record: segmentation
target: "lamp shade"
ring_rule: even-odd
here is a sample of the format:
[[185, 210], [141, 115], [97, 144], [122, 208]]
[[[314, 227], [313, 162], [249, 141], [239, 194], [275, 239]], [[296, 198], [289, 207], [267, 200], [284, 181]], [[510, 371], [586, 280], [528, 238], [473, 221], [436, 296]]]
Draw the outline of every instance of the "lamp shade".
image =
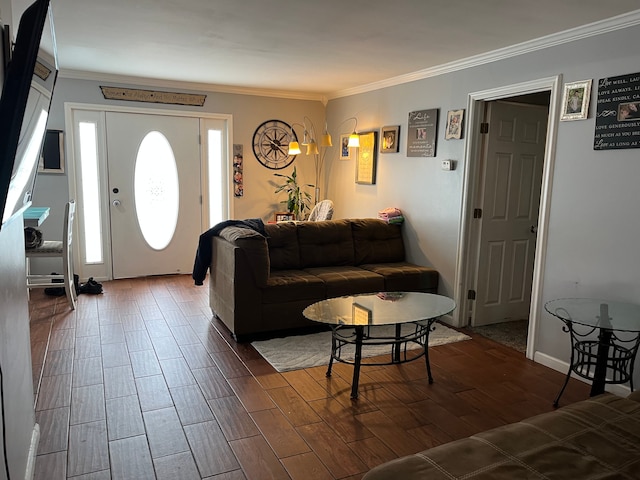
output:
[[360, 146], [359, 141], [359, 135], [354, 131], [349, 137], [348, 143], [348, 147], [358, 147]]
[[330, 134], [326, 131], [325, 132], [321, 138], [321, 146], [324, 147], [328, 147], [332, 146], [332, 139]]
[[297, 141], [293, 141], [289, 143], [288, 154], [291, 155], [296, 155], [301, 154], [301, 150], [298, 142]]
[[311, 140], [307, 145], [307, 149], [306, 154], [309, 155], [315, 155], [319, 154], [318, 146], [315, 140], [316, 139], [311, 139]]

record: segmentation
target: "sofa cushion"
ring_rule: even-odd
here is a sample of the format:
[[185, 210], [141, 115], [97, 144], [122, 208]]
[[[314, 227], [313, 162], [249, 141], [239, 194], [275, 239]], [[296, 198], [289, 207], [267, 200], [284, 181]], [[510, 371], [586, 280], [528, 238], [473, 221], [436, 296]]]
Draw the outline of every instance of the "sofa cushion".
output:
[[325, 284], [320, 278], [302, 270], [273, 270], [270, 276], [266, 286], [262, 291], [262, 304], [282, 303], [289, 302], [293, 300], [317, 300], [325, 297]]
[[395, 224], [388, 224], [380, 220], [371, 218], [365, 219], [355, 219], [351, 220], [351, 225], [352, 229], [355, 254], [355, 265], [378, 263], [397, 262], [401, 262], [405, 260], [405, 252], [401, 229], [401, 225]]
[[329, 220], [331, 221], [305, 222], [297, 224], [298, 238], [300, 253], [300, 262], [301, 268], [328, 266], [335, 266], [354, 265], [354, 250], [352, 232], [349, 220]]
[[581, 479], [604, 479], [637, 478], [640, 470], [640, 403], [629, 398], [620, 398], [608, 393], [546, 413], [519, 422], [483, 432], [476, 435], [432, 448], [414, 455], [394, 460], [373, 469], [364, 476], [363, 480], [388, 480], [449, 479], [453, 478], [510, 480], [516, 478]]
[[438, 287], [439, 275], [437, 271], [431, 268], [420, 266], [406, 262], [395, 262], [391, 263], [365, 264], [359, 266], [360, 268], [374, 272], [384, 277], [384, 290], [389, 292], [394, 291], [418, 291], [430, 293], [436, 293]]
[[300, 253], [298, 243], [296, 223], [292, 222], [282, 222], [284, 223], [270, 224], [265, 225], [265, 230], [268, 235], [267, 241], [269, 252], [271, 269], [276, 270], [283, 270], [300, 268]]
[[334, 267], [318, 267], [305, 269], [305, 271], [321, 279], [325, 284], [326, 294], [326, 298], [336, 297], [361, 293], [370, 293], [379, 292], [384, 290], [384, 278], [376, 273], [356, 267], [350, 266], [336, 266]]

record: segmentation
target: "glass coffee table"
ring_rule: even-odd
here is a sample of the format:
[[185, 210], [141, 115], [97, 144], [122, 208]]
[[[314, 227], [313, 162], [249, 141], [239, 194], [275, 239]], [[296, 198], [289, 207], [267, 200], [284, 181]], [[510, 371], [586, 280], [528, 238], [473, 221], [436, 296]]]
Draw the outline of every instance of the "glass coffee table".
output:
[[[386, 365], [404, 363], [425, 356], [429, 383], [433, 383], [428, 352], [429, 333], [435, 328], [433, 324], [438, 318], [451, 312], [457, 307], [453, 299], [441, 295], [417, 292], [380, 292], [382, 293], [365, 294], [332, 298], [315, 303], [304, 309], [303, 314], [309, 320], [329, 325], [332, 329], [332, 344], [327, 376], [331, 375], [333, 360], [354, 365], [351, 396], [354, 399], [358, 397], [359, 374], [361, 365]], [[362, 349], [375, 345], [387, 345], [391, 347], [389, 360], [384, 362], [362, 362]], [[393, 334], [377, 332], [376, 328], [385, 325], [395, 326]], [[347, 357], [345, 352], [350, 344], [356, 348], [353, 360]], [[410, 344], [420, 345], [420, 349], [407, 349]]]

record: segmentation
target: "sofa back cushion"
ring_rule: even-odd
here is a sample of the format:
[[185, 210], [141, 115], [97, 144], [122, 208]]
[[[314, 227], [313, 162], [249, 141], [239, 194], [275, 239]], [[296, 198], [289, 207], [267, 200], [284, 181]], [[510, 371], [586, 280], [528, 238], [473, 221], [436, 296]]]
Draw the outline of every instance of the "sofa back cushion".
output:
[[297, 235], [297, 225], [293, 222], [283, 222], [281, 223], [265, 225], [265, 230], [268, 236], [267, 241], [269, 251], [270, 263], [271, 269], [278, 270], [300, 269], [300, 253]]
[[351, 225], [353, 233], [354, 248], [355, 254], [355, 265], [378, 263], [401, 262], [405, 260], [405, 252], [401, 229], [401, 225], [397, 224], [388, 224], [380, 220], [372, 218], [367, 218], [363, 219], [355, 219], [351, 220]]
[[349, 220], [328, 220], [330, 221], [304, 222], [297, 225], [301, 267], [305, 268], [325, 266], [339, 266], [354, 265], [354, 253], [352, 233]]

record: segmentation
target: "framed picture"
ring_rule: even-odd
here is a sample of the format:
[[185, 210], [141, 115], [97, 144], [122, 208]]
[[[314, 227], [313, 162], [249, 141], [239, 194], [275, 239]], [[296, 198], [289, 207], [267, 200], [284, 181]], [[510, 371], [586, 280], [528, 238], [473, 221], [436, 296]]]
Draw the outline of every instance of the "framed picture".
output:
[[372, 310], [371, 310], [356, 303], [352, 303], [352, 325], [367, 325], [371, 324], [372, 318]]
[[640, 98], [636, 92], [640, 92], [640, 73], [636, 72], [618, 76], [601, 78], [597, 82], [597, 100], [594, 114], [595, 124], [593, 150], [626, 149], [640, 149]]
[[561, 121], [576, 120], [587, 119], [592, 82], [591, 78], [589, 80], [567, 83], [564, 86]]
[[396, 126], [386, 126], [381, 129], [381, 134], [380, 153], [395, 153], [399, 152], [399, 133], [400, 125]]
[[371, 131], [369, 132], [364, 132], [359, 134], [360, 140], [360, 145], [358, 149], [356, 168], [356, 183], [361, 184], [376, 184], [376, 178], [377, 144], [377, 131]]
[[44, 139], [41, 154], [38, 165], [38, 173], [47, 173], [64, 174], [65, 170], [64, 139], [64, 135], [63, 131], [55, 130], [47, 130]]
[[462, 139], [462, 125], [464, 113], [464, 109], [460, 109], [458, 110], [452, 110], [448, 111], [447, 116], [446, 128], [445, 133], [445, 139]]
[[407, 157], [436, 157], [436, 143], [439, 109], [436, 108], [409, 112], [407, 132]]
[[243, 187], [243, 144], [233, 144], [233, 178], [232, 178], [234, 189], [234, 197], [243, 197], [244, 192]]
[[621, 103], [618, 105], [617, 116], [617, 120], [620, 122], [633, 121], [637, 121], [640, 117], [640, 102], [631, 102]]
[[348, 145], [349, 138], [350, 134], [340, 134], [340, 152], [339, 156], [340, 160], [352, 160], [352, 149]]
[[288, 212], [277, 212], [274, 214], [274, 218], [276, 222], [291, 221], [295, 220], [295, 214]]

